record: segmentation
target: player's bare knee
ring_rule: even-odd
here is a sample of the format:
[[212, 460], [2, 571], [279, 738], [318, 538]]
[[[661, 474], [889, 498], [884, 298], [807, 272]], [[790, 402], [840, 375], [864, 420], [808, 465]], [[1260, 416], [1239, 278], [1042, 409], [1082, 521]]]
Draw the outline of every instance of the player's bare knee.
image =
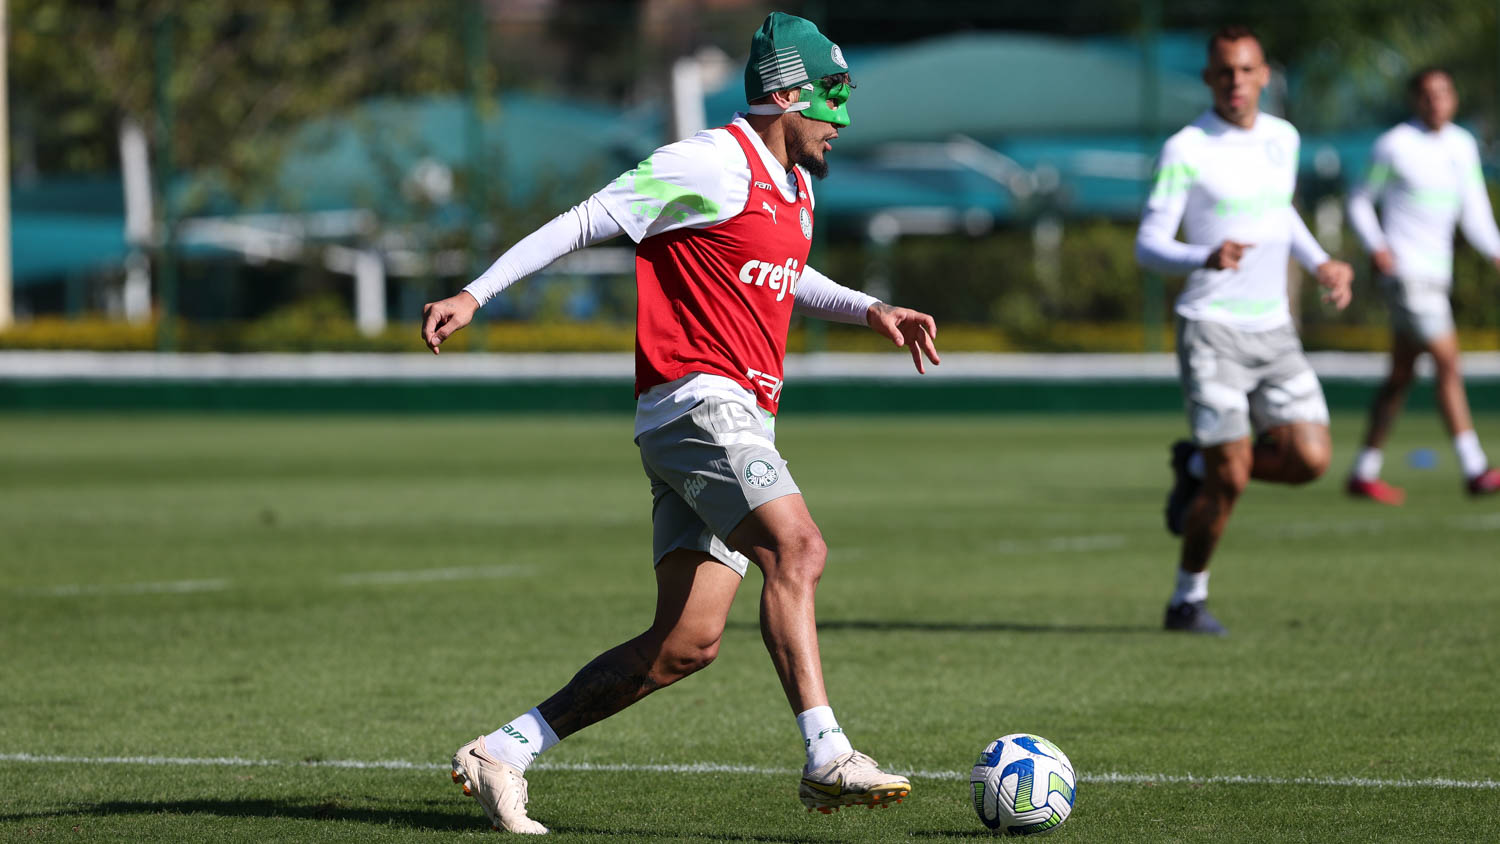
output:
[[1233, 502], [1248, 486], [1251, 476], [1251, 462], [1242, 460], [1226, 460], [1210, 469], [1205, 476], [1204, 492], [1222, 501]]
[[1461, 382], [1461, 375], [1458, 362], [1456, 358], [1445, 360], [1434, 358], [1434, 377], [1437, 382]]
[[675, 681], [707, 668], [717, 657], [721, 640], [716, 638], [711, 640], [671, 642], [659, 657], [658, 664], [659, 670]]
[[1329, 449], [1324, 448], [1300, 454], [1298, 463], [1301, 471], [1292, 479], [1292, 483], [1297, 484], [1309, 483], [1325, 474], [1331, 464], [1331, 454]]
[[790, 563], [793, 576], [815, 584], [820, 579], [826, 564], [828, 549], [820, 531], [813, 528], [798, 533], [793, 542], [783, 552], [784, 563]]
[[1386, 382], [1386, 389], [1395, 393], [1404, 393], [1410, 388], [1415, 376], [1414, 367], [1403, 367], [1394, 369], [1389, 373]]
[[1222, 501], [1233, 502], [1242, 494], [1248, 485], [1250, 477], [1248, 471], [1233, 470], [1219, 473], [1216, 477], [1216, 482], [1205, 486], [1206, 493]]
[[826, 563], [827, 546], [820, 532], [814, 527], [794, 531], [780, 538], [767, 565], [761, 565], [768, 580], [787, 585], [802, 588], [814, 588], [820, 579]]
[[1330, 467], [1332, 456], [1331, 444], [1327, 431], [1323, 431], [1300, 438], [1292, 451], [1292, 472], [1287, 481], [1293, 484], [1305, 484], [1322, 476]]

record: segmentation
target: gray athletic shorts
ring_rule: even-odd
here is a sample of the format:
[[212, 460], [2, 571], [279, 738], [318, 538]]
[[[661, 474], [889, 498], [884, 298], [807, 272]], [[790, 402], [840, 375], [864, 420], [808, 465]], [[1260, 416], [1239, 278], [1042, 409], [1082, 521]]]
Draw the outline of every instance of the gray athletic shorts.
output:
[[1201, 446], [1217, 445], [1249, 437], [1253, 432], [1295, 422], [1329, 423], [1328, 411], [1321, 386], [1305, 355], [1292, 324], [1267, 331], [1249, 332], [1207, 321], [1178, 320], [1177, 349], [1181, 380], [1194, 441]]
[[1426, 344], [1454, 333], [1455, 329], [1448, 289], [1447, 283], [1404, 279], [1381, 275], [1379, 286], [1389, 309], [1393, 330]]
[[776, 498], [800, 492], [774, 445], [774, 431], [759, 409], [752, 405], [710, 396], [673, 422], [642, 434], [637, 440], [653, 497], [653, 559], [656, 564], [670, 551], [681, 548], [706, 552], [743, 576], [748, 569], [749, 559], [726, 546], [728, 536], [752, 510]]

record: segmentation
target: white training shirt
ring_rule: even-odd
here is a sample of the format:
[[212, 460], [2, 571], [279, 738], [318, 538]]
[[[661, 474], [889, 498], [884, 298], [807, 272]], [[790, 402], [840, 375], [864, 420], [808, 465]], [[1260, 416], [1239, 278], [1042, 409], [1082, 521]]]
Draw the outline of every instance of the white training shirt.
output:
[[[742, 213], [749, 198], [751, 173], [744, 151], [725, 128], [698, 131], [693, 137], [659, 148], [635, 168], [515, 244], [465, 289], [482, 305], [515, 282], [542, 269], [565, 254], [627, 233], [634, 242], [681, 228], [707, 228]], [[731, 379], [708, 374], [693, 374], [645, 392], [638, 398], [635, 437], [675, 420], [707, 396], [743, 398], [751, 409], [758, 409], [753, 394]], [[878, 299], [844, 286], [804, 264], [794, 295], [794, 312], [819, 319], [865, 325], [869, 308]], [[748, 138], [785, 200], [797, 201], [797, 178], [777, 161], [742, 115], [733, 120]]]
[[[1171, 275], [1187, 274], [1187, 283], [1176, 304], [1176, 313], [1183, 318], [1224, 323], [1246, 331], [1265, 331], [1290, 322], [1286, 271], [1289, 254], [1310, 271], [1329, 260], [1292, 206], [1300, 143], [1299, 133], [1288, 121], [1260, 112], [1249, 130], [1229, 123], [1210, 110], [1170, 138], [1163, 147], [1153, 188], [1142, 215], [1136, 242], [1136, 260], [1147, 269]], [[1227, 239], [1250, 244], [1235, 270], [1212, 270], [1203, 266], [1215, 249]], [[1185, 242], [1175, 238], [1181, 225]]]
[[[1375, 141], [1369, 175], [1353, 189], [1348, 204], [1350, 221], [1368, 252], [1390, 249], [1396, 261], [1396, 274], [1401, 278], [1451, 286], [1454, 224], [1461, 226], [1465, 237], [1474, 248], [1492, 260], [1500, 255], [1500, 238], [1483, 178], [1477, 144], [1469, 132], [1451, 122], [1434, 133], [1416, 119], [1393, 127]], [[1381, 214], [1377, 217], [1375, 203], [1379, 202]]]

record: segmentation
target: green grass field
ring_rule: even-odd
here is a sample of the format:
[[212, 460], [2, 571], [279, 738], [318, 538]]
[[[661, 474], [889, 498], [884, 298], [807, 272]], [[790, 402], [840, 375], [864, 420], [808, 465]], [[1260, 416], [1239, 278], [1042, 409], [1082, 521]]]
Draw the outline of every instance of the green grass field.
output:
[[[818, 600], [826, 675], [836, 711], [856, 746], [914, 777], [913, 797], [895, 809], [806, 815], [794, 797], [802, 744], [757, 634], [754, 570], [734, 610], [719, 661], [705, 672], [567, 740], [533, 769], [531, 811], [562, 841], [917, 841], [988, 836], [967, 804], [966, 771], [985, 742], [1009, 731], [1039, 732], [1068, 751], [1081, 776], [1074, 816], [1052, 836], [1065, 841], [1474, 841], [1500, 838], [1500, 553], [1500, 501], [1467, 501], [1435, 417], [1411, 413], [1389, 451], [1387, 477], [1410, 491], [1401, 510], [1346, 500], [1339, 490], [1360, 420], [1336, 418], [1336, 475], [1305, 489], [1252, 486], [1215, 561], [1212, 605], [1232, 635], [1217, 641], [1159, 631], [1177, 549], [1160, 525], [1167, 442], [1184, 427], [1178, 416], [783, 418], [779, 442], [833, 550]], [[490, 833], [479, 808], [450, 784], [444, 765], [456, 746], [537, 703], [597, 652], [637, 632], [650, 620], [649, 497], [626, 418], [66, 416], [0, 415], [0, 839], [31, 841], [439, 840]], [[1437, 470], [1409, 469], [1403, 456], [1418, 446], [1437, 450]], [[1500, 451], [1500, 417], [1478, 420]]]

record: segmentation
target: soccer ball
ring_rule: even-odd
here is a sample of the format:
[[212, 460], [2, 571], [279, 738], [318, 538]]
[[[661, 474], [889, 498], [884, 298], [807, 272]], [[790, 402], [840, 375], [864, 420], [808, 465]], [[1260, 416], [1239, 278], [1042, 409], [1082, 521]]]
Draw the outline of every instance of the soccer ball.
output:
[[1074, 770], [1066, 755], [1051, 741], [1035, 735], [1021, 733], [1008, 735], [993, 741], [982, 752], [972, 770], [970, 781], [975, 809], [981, 821], [991, 830], [1008, 835], [1028, 835], [1048, 832], [1060, 825], [1068, 818], [1074, 804], [1076, 781]]

